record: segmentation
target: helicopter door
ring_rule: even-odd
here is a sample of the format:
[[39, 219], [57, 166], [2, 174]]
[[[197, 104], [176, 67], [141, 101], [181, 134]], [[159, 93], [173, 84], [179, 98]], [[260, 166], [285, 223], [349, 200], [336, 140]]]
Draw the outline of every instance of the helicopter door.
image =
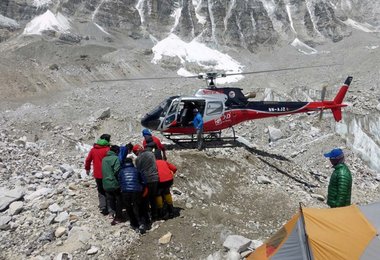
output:
[[166, 114], [163, 125], [163, 129], [166, 129], [170, 127], [173, 122], [177, 119], [177, 113], [179, 105], [179, 103], [178, 99], [174, 99], [172, 103], [168, 110], [168, 111]]

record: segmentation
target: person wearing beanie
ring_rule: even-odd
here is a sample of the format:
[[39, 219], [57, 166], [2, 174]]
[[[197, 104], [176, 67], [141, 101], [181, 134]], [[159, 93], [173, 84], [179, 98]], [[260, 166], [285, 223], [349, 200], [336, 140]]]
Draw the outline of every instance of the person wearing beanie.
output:
[[344, 154], [341, 148], [336, 148], [327, 153], [323, 154], [327, 158], [329, 158], [334, 170], [330, 178], [328, 188], [327, 203], [331, 208], [349, 206], [351, 203], [352, 178], [351, 173], [344, 161]]
[[85, 160], [85, 169], [88, 176], [91, 169], [91, 163], [93, 166], [93, 176], [96, 182], [98, 194], [99, 204], [99, 209], [103, 215], [108, 215], [108, 207], [106, 198], [106, 194], [103, 188], [102, 179], [103, 178], [102, 171], [102, 160], [110, 149], [110, 140], [111, 136], [108, 134], [103, 134], [97, 141], [93, 146]]
[[142, 134], [144, 138], [143, 143], [143, 147], [146, 148], [149, 143], [154, 142], [156, 145], [156, 150], [158, 150], [161, 154], [162, 152], [162, 157], [165, 161], [167, 159], [166, 154], [166, 150], [165, 146], [161, 143], [160, 139], [155, 136], [154, 137], [148, 129], [143, 129]]

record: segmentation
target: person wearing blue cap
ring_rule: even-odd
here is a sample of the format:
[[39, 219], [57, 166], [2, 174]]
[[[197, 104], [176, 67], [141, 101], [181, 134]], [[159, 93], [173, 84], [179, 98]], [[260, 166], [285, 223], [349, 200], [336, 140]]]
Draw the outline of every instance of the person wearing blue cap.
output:
[[166, 150], [165, 146], [161, 143], [160, 139], [155, 136], [153, 136], [151, 132], [147, 129], [143, 129], [142, 132], [142, 134], [144, 138], [143, 143], [143, 147], [146, 148], [150, 145], [151, 147], [153, 144], [153, 142], [156, 146], [157, 152], [159, 152], [164, 160], [167, 160], [166, 151]]
[[341, 148], [335, 148], [329, 152], [324, 154], [325, 157], [330, 159], [330, 161], [333, 166], [334, 170], [332, 174], [329, 182], [328, 189], [327, 203], [331, 208], [349, 206], [351, 202], [352, 176], [350, 171], [344, 161], [344, 154]]

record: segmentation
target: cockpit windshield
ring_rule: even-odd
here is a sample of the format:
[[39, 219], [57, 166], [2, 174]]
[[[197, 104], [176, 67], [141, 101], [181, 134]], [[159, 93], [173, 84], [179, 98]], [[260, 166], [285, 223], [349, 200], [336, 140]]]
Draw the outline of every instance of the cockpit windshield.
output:
[[152, 110], [149, 114], [155, 114], [159, 113], [161, 118], [162, 117], [165, 116], [169, 107], [172, 102], [172, 100], [180, 96], [172, 96], [161, 102], [157, 107]]

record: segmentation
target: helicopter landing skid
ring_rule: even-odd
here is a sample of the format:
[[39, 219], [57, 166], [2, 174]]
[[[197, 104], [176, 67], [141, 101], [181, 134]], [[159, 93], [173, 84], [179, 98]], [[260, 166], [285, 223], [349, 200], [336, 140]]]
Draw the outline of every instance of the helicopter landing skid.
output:
[[[221, 131], [209, 132], [203, 134], [203, 148], [220, 148], [231, 147], [242, 146], [237, 140], [234, 129], [232, 128], [233, 132], [233, 136], [226, 137], [222, 137]], [[187, 135], [179, 134], [166, 134], [165, 137], [174, 143], [174, 145], [166, 145], [166, 149], [192, 149], [197, 148], [197, 138], [196, 134], [192, 134], [191, 136]]]

